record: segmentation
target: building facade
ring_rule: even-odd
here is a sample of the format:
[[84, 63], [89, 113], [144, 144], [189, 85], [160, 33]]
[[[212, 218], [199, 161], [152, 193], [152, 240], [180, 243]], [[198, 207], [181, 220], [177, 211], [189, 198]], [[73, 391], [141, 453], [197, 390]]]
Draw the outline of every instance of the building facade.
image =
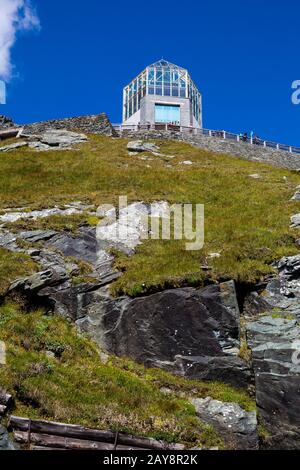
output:
[[123, 124], [137, 125], [156, 124], [171, 124], [189, 127], [202, 128], [202, 98], [201, 94], [192, 80], [187, 70], [164, 60], [161, 60], [151, 65], [144, 70], [129, 84], [123, 89]]

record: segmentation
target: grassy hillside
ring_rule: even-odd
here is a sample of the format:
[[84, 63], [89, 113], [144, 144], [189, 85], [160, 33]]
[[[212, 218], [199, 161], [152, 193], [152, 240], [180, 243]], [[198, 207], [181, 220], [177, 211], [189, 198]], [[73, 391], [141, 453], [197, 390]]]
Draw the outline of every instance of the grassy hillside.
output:
[[[201, 397], [210, 396], [223, 401], [235, 401], [248, 410], [254, 409], [255, 405], [245, 392], [223, 384], [198, 382], [185, 380], [159, 370], [147, 369], [128, 360], [109, 357], [105, 363], [101, 362], [96, 346], [86, 338], [78, 334], [75, 328], [59, 316], [46, 316], [43, 311], [23, 312], [16, 304], [8, 303], [0, 307], [0, 340], [5, 341], [7, 348], [7, 366], [0, 366], [0, 384], [12, 393], [16, 401], [15, 414], [35, 418], [42, 418], [82, 424], [93, 427], [116, 429], [166, 440], [185, 443], [189, 446], [200, 445], [209, 446], [218, 445], [221, 449], [224, 445], [211, 427], [203, 425], [196, 417], [194, 408], [186, 398], [193, 396]], [[161, 392], [161, 387], [167, 387], [171, 392], [167, 395]]]
[[[158, 142], [162, 152], [175, 158], [160, 157], [144, 154], [129, 157], [126, 147], [128, 140], [91, 136], [89, 141], [71, 151], [35, 152], [27, 148], [0, 155], [0, 214], [8, 207], [24, 207], [28, 210], [51, 207], [78, 200], [96, 205], [106, 203], [117, 204], [119, 195], [127, 195], [129, 202], [165, 200], [171, 203], [205, 203], [205, 245], [202, 251], [185, 251], [185, 241], [145, 241], [131, 258], [116, 252], [116, 266], [124, 273], [112, 286], [113, 293], [135, 295], [169, 286], [198, 285], [207, 281], [233, 278], [241, 282], [255, 282], [272, 271], [271, 263], [282, 256], [296, 253], [297, 231], [289, 228], [290, 216], [299, 211], [299, 203], [289, 201], [295, 189], [300, 183], [300, 174], [223, 155], [202, 151], [180, 142]], [[0, 367], [0, 385], [14, 394], [16, 404], [15, 414], [82, 424], [93, 427], [116, 429], [177, 442], [184, 442], [190, 447], [198, 445], [223, 447], [223, 443], [211, 428], [200, 423], [188, 398], [192, 396], [204, 397], [209, 396], [220, 400], [237, 402], [247, 410], [254, 410], [255, 404], [245, 391], [234, 389], [224, 384], [189, 381], [155, 369], [148, 369], [124, 358], [109, 357], [104, 360], [96, 346], [62, 318], [39, 310], [26, 312], [14, 302], [0, 305], [0, 340], [5, 341], [7, 348], [7, 366]], [[55, 216], [35, 221], [20, 221], [6, 225], [11, 231], [45, 229], [76, 232], [80, 225], [96, 225], [98, 220], [87, 213], [76, 216]], [[38, 269], [28, 256], [0, 249], [0, 298], [12, 281]], [[179, 163], [190, 159], [194, 165], [186, 166]], [[211, 258], [210, 253], [220, 252], [220, 258]], [[162, 392], [162, 387], [169, 389], [168, 395]], [[261, 176], [257, 179], [250, 177], [255, 173]], [[202, 270], [201, 265], [207, 265], [210, 269]]]
[[[295, 240], [297, 233], [289, 228], [289, 217], [299, 209], [299, 203], [289, 201], [296, 186], [300, 184], [300, 177], [297, 173], [231, 157], [200, 150], [180, 142], [158, 142], [162, 153], [176, 157], [171, 159], [149, 156], [148, 160], [140, 159], [147, 155], [128, 156], [125, 139], [117, 139], [95, 136], [91, 136], [90, 141], [71, 151], [35, 152], [27, 148], [0, 155], [0, 208], [25, 206], [29, 209], [47, 207], [76, 200], [90, 202], [96, 205], [104, 202], [117, 203], [119, 195], [127, 195], [129, 202], [140, 200], [150, 202], [156, 200], [166, 200], [172, 203], [205, 203], [205, 245], [203, 250], [190, 252], [185, 251], [185, 241], [159, 241], [149, 240], [139, 247], [135, 255], [129, 258], [123, 255], [117, 255], [116, 264], [123, 272], [123, 276], [113, 285], [113, 293], [118, 294], [125, 293], [136, 295], [148, 290], [154, 290], [169, 286], [201, 284], [207, 278], [212, 280], [233, 278], [242, 282], [256, 282], [272, 270], [271, 263], [282, 256], [296, 253]], [[76, 229], [76, 223], [81, 224], [82, 218], [60, 221], [46, 221], [35, 223], [33, 228], [46, 227]], [[219, 252], [221, 257], [210, 259], [209, 253]], [[180, 165], [186, 159], [193, 161], [191, 166]], [[204, 264], [213, 269], [204, 271], [199, 267]], [[257, 172], [262, 178], [256, 179], [249, 176]], [[3, 264], [0, 252], [0, 273]]]

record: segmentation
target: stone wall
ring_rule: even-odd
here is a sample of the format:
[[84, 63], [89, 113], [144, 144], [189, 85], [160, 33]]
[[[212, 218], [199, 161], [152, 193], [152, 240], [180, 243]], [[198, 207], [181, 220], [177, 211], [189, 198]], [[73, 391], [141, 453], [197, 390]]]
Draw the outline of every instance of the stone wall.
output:
[[14, 125], [13, 121], [9, 117], [2, 115], [0, 115], [0, 129], [6, 129], [12, 127], [14, 127]]
[[98, 115], [88, 115], [84, 116], [67, 118], [63, 119], [44, 121], [26, 125], [25, 124], [23, 133], [32, 135], [41, 133], [49, 129], [63, 129], [73, 131], [80, 131], [80, 132], [97, 134], [111, 136], [115, 136], [116, 133], [109, 119], [105, 113], [102, 113]]
[[196, 135], [192, 133], [182, 133], [173, 131], [143, 130], [138, 131], [122, 131], [122, 136], [132, 139], [154, 139], [175, 140], [184, 141], [202, 149], [219, 153], [228, 154], [240, 157], [248, 160], [261, 162], [284, 168], [296, 170], [300, 170], [300, 154], [295, 154], [270, 148], [265, 148], [262, 146], [252, 145], [246, 142], [239, 142], [232, 140], [225, 140], [219, 137], [211, 137], [207, 135]]

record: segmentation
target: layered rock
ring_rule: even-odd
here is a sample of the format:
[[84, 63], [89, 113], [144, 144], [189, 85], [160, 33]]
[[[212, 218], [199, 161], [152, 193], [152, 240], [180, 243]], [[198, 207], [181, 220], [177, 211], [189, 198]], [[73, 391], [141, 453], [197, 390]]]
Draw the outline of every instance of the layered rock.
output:
[[234, 292], [234, 286], [232, 282], [200, 289], [187, 288], [168, 290], [140, 298], [132, 299], [127, 297], [112, 299], [105, 288], [90, 294], [88, 301], [83, 302], [85, 306], [76, 322], [80, 327], [94, 337], [101, 347], [115, 354], [127, 356], [152, 367], [160, 367], [191, 378], [199, 378], [209, 380], [220, 380], [238, 386], [246, 386], [250, 381], [250, 373], [246, 363], [237, 356], [239, 348], [239, 314]]
[[[267, 431], [268, 437], [264, 445], [276, 449], [300, 449], [300, 416], [298, 411], [300, 403], [300, 363], [298, 356], [300, 349], [300, 328], [298, 324], [300, 317], [300, 255], [289, 257], [284, 257], [277, 263], [278, 275], [269, 281], [262, 295], [252, 294], [246, 306], [246, 313], [250, 314], [247, 324], [247, 332], [248, 344], [252, 351], [252, 365], [255, 377], [256, 398], [261, 422]], [[251, 315], [255, 316], [251, 322]]]
[[249, 344], [252, 350], [252, 363], [255, 375], [256, 397], [260, 419], [269, 435], [265, 445], [277, 449], [299, 449], [300, 443], [300, 417], [299, 413], [300, 399], [300, 362], [295, 364], [292, 359], [295, 351], [295, 341], [299, 341], [300, 335], [300, 329], [295, 320], [289, 320], [285, 318], [274, 318], [270, 316], [265, 316], [254, 322], [249, 323], [247, 327]]

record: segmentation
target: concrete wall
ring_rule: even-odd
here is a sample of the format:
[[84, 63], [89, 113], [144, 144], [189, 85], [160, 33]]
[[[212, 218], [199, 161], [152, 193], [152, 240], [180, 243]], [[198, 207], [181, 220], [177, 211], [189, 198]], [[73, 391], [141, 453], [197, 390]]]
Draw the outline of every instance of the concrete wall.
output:
[[172, 97], [155, 95], [146, 95], [141, 101], [141, 124], [155, 124], [155, 104], [164, 104], [168, 105], [171, 104], [180, 105], [180, 124], [183, 126], [193, 126], [193, 117], [191, 111], [191, 107], [190, 100], [187, 98]]
[[126, 120], [123, 124], [126, 125], [136, 125], [140, 124], [141, 120], [141, 110], [139, 110], [131, 116], [130, 117], [130, 118]]

